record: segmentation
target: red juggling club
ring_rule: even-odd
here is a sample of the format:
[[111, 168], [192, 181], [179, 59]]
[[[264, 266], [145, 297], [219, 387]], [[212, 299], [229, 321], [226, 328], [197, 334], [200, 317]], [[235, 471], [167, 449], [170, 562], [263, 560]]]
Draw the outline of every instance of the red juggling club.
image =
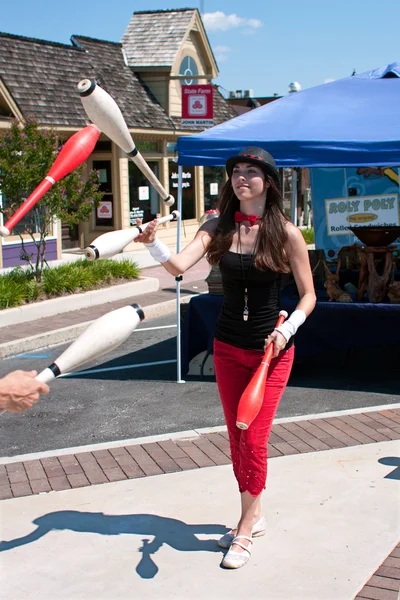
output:
[[[274, 353], [274, 346], [271, 342], [265, 352], [261, 363], [254, 375], [241, 396], [238, 407], [236, 426], [241, 429], [247, 430], [260, 411], [263, 402], [265, 386], [267, 379], [269, 366]], [[288, 315], [287, 311], [281, 310], [276, 325], [278, 328], [284, 321]]]
[[0, 236], [7, 237], [11, 231], [20, 221], [35, 205], [53, 185], [80, 165], [89, 157], [93, 150], [99, 137], [100, 133], [99, 129], [94, 124], [90, 124], [69, 138], [61, 150], [51, 168], [43, 180], [3, 226], [0, 227]]

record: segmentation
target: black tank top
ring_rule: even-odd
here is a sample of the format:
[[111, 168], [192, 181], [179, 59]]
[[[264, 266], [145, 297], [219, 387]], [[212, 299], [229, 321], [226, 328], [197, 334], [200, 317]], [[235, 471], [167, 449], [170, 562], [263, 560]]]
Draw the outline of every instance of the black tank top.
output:
[[[251, 254], [240, 254], [230, 251], [221, 258], [219, 265], [222, 278], [224, 297], [223, 305], [216, 324], [215, 339], [243, 349], [263, 350], [265, 340], [274, 329], [279, 315], [280, 305], [280, 293], [283, 281], [283, 274], [270, 270], [260, 271], [251, 264]], [[247, 284], [249, 317], [247, 321], [243, 320], [245, 280]], [[286, 347], [287, 348], [292, 344], [292, 338]], [[242, 273], [241, 258], [243, 263], [243, 271]]]

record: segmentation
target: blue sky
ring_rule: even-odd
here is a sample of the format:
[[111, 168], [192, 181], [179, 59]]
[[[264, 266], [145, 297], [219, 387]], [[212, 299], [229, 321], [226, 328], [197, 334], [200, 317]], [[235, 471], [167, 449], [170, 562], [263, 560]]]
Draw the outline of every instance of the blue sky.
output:
[[0, 31], [70, 44], [70, 35], [77, 34], [119, 42], [134, 11], [179, 8], [197, 8], [203, 12], [207, 33], [219, 66], [219, 77], [214, 81], [226, 90], [253, 89], [255, 96], [285, 95], [290, 82], [298, 81], [304, 89], [350, 75], [355, 68], [358, 73], [400, 60], [399, 5], [398, 0], [328, 0], [254, 0], [247, 2], [234, 0], [210, 1], [171, 0], [168, 4], [160, 0], [131, 1], [127, 0], [69, 0], [65, 2], [38, 0], [19, 0], [6, 3], [1, 11]]

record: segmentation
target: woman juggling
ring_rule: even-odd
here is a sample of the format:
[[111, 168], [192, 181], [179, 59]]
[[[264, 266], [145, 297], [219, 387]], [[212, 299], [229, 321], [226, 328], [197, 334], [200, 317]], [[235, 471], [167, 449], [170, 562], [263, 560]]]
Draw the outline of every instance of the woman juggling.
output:
[[[216, 326], [214, 345], [214, 366], [218, 388], [229, 436], [233, 469], [238, 485], [241, 503], [241, 513], [237, 526], [218, 541], [219, 546], [229, 549], [221, 564], [227, 568], [238, 568], [246, 564], [250, 557], [253, 538], [264, 535], [267, 526], [262, 511], [261, 496], [266, 484], [267, 468], [267, 444], [274, 417], [288, 381], [294, 357], [294, 334], [314, 308], [316, 299], [306, 244], [299, 229], [288, 221], [284, 213], [278, 171], [271, 155], [261, 148], [253, 147], [244, 149], [226, 161], [228, 179], [222, 188], [219, 199], [219, 217], [206, 222], [200, 228], [192, 242], [177, 254], [172, 253], [167, 246], [156, 237], [157, 222], [153, 220], [135, 241], [144, 243], [155, 260], [159, 261], [169, 273], [176, 276], [188, 270], [205, 255], [211, 265], [219, 265], [222, 278], [224, 301]], [[249, 428], [243, 431], [236, 426], [237, 409], [241, 396], [261, 362], [265, 349], [270, 344], [274, 345], [274, 354], [270, 365], [261, 409]], [[284, 275], [290, 270], [293, 274], [299, 294], [299, 301], [295, 310], [283, 324], [275, 328], [280, 308], [280, 292]]]

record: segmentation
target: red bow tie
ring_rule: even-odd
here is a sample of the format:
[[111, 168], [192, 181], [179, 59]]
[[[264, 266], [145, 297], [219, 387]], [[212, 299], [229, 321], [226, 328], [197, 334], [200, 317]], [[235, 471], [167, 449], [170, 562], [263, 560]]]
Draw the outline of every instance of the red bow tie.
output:
[[260, 221], [261, 219], [262, 218], [254, 215], [246, 215], [240, 211], [236, 211], [235, 214], [235, 223], [239, 223], [243, 221], [248, 221], [250, 224], [250, 226], [254, 225], [256, 221]]

